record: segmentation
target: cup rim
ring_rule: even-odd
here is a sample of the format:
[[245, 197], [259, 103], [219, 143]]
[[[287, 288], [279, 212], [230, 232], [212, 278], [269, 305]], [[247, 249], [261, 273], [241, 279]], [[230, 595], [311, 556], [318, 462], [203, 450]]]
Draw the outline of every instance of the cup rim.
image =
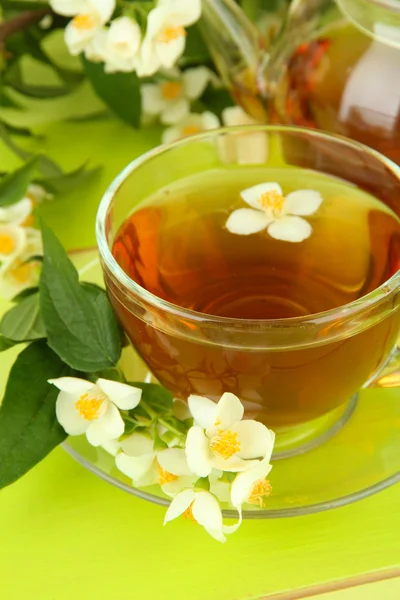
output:
[[232, 327], [236, 329], [248, 329], [249, 325], [256, 328], [266, 328], [283, 327], [322, 323], [326, 326], [341, 317], [350, 318], [366, 309], [370, 309], [386, 299], [400, 286], [400, 269], [378, 287], [362, 297], [330, 310], [295, 317], [272, 319], [247, 319], [218, 316], [188, 309], [163, 299], [147, 290], [129, 277], [116, 261], [107, 242], [106, 223], [109, 208], [116, 194], [127, 178], [144, 164], [160, 155], [178, 147], [219, 136], [226, 133], [257, 132], [263, 131], [267, 133], [297, 133], [357, 149], [373, 157], [383, 164], [400, 180], [400, 166], [377, 151], [361, 143], [339, 135], [302, 127], [282, 125], [258, 125], [245, 125], [216, 128], [205, 132], [189, 136], [167, 144], [160, 144], [131, 161], [114, 179], [106, 190], [100, 202], [96, 217], [96, 238], [101, 260], [123, 289], [133, 294], [133, 298], [137, 298], [153, 308], [173, 316], [199, 322], [206, 322], [211, 325]]

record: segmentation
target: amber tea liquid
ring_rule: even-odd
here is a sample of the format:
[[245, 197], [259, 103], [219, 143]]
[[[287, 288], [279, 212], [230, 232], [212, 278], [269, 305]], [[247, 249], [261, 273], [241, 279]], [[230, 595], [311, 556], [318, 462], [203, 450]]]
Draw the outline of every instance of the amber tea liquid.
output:
[[[400, 221], [397, 215], [372, 196], [338, 179], [300, 169], [251, 169], [217, 170], [188, 178], [163, 190], [138, 207], [120, 228], [113, 245], [113, 255], [126, 273], [140, 285], [160, 298], [203, 314], [242, 319], [284, 319], [309, 315], [339, 307], [365, 295], [379, 286], [396, 272], [400, 264]], [[377, 371], [396, 339], [399, 323], [397, 312], [358, 334], [340, 341], [299, 349], [279, 351], [249, 350], [204, 343], [197, 337], [169, 335], [157, 327], [157, 319], [152, 326], [130, 313], [119, 297], [118, 290], [110, 286], [111, 300], [130, 339], [159, 381], [176, 395], [185, 398], [193, 392], [217, 399], [225, 391], [232, 391], [245, 402], [247, 414], [279, 427], [308, 421], [332, 410], [344, 402]], [[310, 188], [320, 191], [324, 200], [317, 213], [307, 218], [313, 229], [311, 237], [299, 244], [274, 240], [266, 231], [247, 236], [234, 235], [225, 228], [226, 219], [234, 209], [247, 206], [240, 197], [240, 191], [263, 181], [279, 181], [285, 194], [298, 189]]]

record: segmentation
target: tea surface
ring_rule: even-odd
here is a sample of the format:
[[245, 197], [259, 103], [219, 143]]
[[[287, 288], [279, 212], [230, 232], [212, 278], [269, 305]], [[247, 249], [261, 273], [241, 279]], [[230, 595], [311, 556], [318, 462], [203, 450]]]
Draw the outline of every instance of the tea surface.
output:
[[[213, 315], [246, 319], [283, 318], [300, 316], [328, 310], [348, 303], [375, 289], [396, 272], [400, 265], [400, 219], [380, 201], [339, 179], [295, 168], [267, 169], [248, 169], [222, 170], [191, 177], [170, 188], [166, 188], [137, 208], [121, 227], [114, 242], [113, 253], [117, 261], [127, 274], [142, 286], [159, 297], [186, 308]], [[315, 214], [305, 217], [312, 227], [311, 236], [298, 244], [273, 239], [266, 230], [250, 235], [231, 234], [224, 225], [233, 210], [247, 206], [240, 196], [241, 191], [263, 181], [276, 181], [282, 186], [284, 194], [301, 189], [312, 189], [321, 192], [323, 203]]]

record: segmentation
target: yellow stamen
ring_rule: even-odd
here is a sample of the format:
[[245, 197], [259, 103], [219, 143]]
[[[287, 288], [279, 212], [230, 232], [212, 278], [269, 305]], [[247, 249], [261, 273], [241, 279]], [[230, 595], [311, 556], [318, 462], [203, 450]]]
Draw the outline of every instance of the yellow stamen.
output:
[[215, 427], [219, 427], [217, 426], [221, 425], [221, 420], [218, 418], [217, 418], [214, 424]]
[[262, 194], [258, 201], [262, 207], [267, 208], [271, 208], [274, 212], [281, 213], [284, 205], [285, 199], [283, 196], [274, 190], [272, 190]]
[[162, 468], [161, 465], [158, 465], [157, 470], [158, 474], [159, 484], [162, 485], [175, 481], [179, 478], [175, 475]]
[[166, 26], [159, 36], [157, 41], [164, 43], [168, 43], [179, 38], [187, 35], [187, 33], [184, 28], [185, 27], [179, 26]]
[[248, 503], [258, 505], [260, 508], [265, 506], [263, 498], [265, 498], [269, 496], [272, 490], [272, 486], [270, 484], [268, 480], [264, 479], [256, 482], [253, 487], [252, 491], [248, 499]]
[[22, 261], [18, 261], [15, 266], [10, 272], [11, 275], [18, 283], [23, 284], [27, 283], [32, 276], [36, 268], [36, 265], [32, 263], [26, 264], [25, 265]]
[[190, 125], [186, 125], [188, 126], [184, 127], [182, 133], [183, 131], [184, 136], [194, 135], [195, 134], [200, 132], [201, 130], [202, 129], [198, 126]]
[[79, 30], [89, 30], [95, 27], [96, 23], [95, 20], [92, 15], [88, 14], [83, 14], [81, 15], [77, 15], [77, 16], [73, 18], [72, 22], [73, 26]]
[[104, 402], [104, 398], [100, 397], [92, 397], [87, 393], [85, 393], [76, 401], [75, 406], [78, 412], [85, 420], [90, 421], [97, 419], [100, 415], [100, 410]]
[[198, 523], [196, 519], [194, 518], [192, 510], [193, 505], [193, 501], [191, 504], [182, 515], [184, 519], [189, 520], [197, 524]]
[[212, 438], [210, 446], [212, 452], [216, 455], [221, 457], [225, 459], [229, 458], [235, 454], [240, 451], [240, 443], [238, 440], [238, 436], [237, 432], [233, 432], [229, 430], [219, 430], [217, 435]]
[[161, 93], [163, 98], [167, 100], [174, 100], [178, 98], [181, 94], [182, 90], [182, 84], [177, 81], [168, 81], [161, 84]]
[[0, 234], [0, 254], [7, 255], [11, 254], [14, 251], [15, 247], [15, 243], [14, 239], [10, 236], [6, 234]]

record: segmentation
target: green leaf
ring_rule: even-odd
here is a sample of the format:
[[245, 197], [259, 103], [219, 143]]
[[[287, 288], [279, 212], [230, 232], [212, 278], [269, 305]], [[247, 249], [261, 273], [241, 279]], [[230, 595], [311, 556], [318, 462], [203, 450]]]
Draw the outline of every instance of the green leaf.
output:
[[41, 312], [47, 333], [49, 346], [59, 355], [62, 360], [74, 369], [90, 373], [116, 366], [121, 354], [121, 331], [108, 299], [105, 291], [91, 286], [85, 287], [79, 283], [77, 271], [53, 232], [43, 224], [42, 229], [44, 252], [44, 258], [40, 282], [40, 300]]
[[200, 64], [204, 64], [211, 61], [211, 57], [207, 45], [206, 45], [198, 27], [195, 25], [187, 29], [187, 35], [184, 55], [180, 58], [180, 63], [185, 66]]
[[44, 341], [37, 341], [30, 345], [20, 354], [12, 368], [9, 377], [4, 397], [0, 410], [0, 489], [17, 480], [45, 457], [49, 452], [66, 438], [66, 434], [57, 421], [55, 411], [56, 399], [59, 393], [58, 389], [48, 383], [48, 379], [74, 375], [68, 367], [62, 363], [56, 354], [49, 349]]
[[67, 193], [71, 191], [75, 187], [83, 185], [85, 182], [98, 175], [102, 167], [86, 170], [86, 163], [85, 163], [72, 172], [64, 174], [60, 174], [54, 177], [49, 177], [44, 181], [40, 183], [49, 191], [56, 194]]
[[139, 80], [135, 73], [106, 73], [102, 63], [93, 63], [83, 58], [85, 70], [97, 95], [102, 99], [119, 118], [137, 128], [140, 124], [141, 114], [141, 102], [140, 85]]
[[173, 395], [161, 386], [157, 384], [146, 383], [142, 382], [129, 382], [129, 385], [142, 389], [142, 400], [156, 412], [157, 414], [162, 415], [169, 413], [172, 409], [173, 403]]
[[29, 296], [22, 300], [5, 314], [0, 323], [0, 334], [9, 340], [16, 342], [32, 341], [46, 337], [46, 331], [40, 313], [39, 294], [37, 293]]
[[29, 184], [37, 167], [37, 157], [32, 157], [27, 163], [15, 171], [5, 176], [0, 182], [0, 206], [4, 206], [12, 204], [23, 198], [27, 190]]
[[[39, 154], [37, 157], [37, 170], [45, 177], [56, 177], [63, 174], [62, 169], [52, 160], [43, 154]], [[0, 137], [9, 149], [23, 160], [26, 161], [33, 158], [33, 154], [21, 148], [14, 142], [5, 126], [0, 123]]]
[[6, 351], [8, 349], [15, 345], [15, 342], [11, 341], [13, 340], [9, 340], [0, 335], [0, 352]]
[[18, 294], [12, 298], [13, 303], [17, 303], [30, 296], [34, 294], [38, 293], [38, 287], [30, 287], [23, 290]]

